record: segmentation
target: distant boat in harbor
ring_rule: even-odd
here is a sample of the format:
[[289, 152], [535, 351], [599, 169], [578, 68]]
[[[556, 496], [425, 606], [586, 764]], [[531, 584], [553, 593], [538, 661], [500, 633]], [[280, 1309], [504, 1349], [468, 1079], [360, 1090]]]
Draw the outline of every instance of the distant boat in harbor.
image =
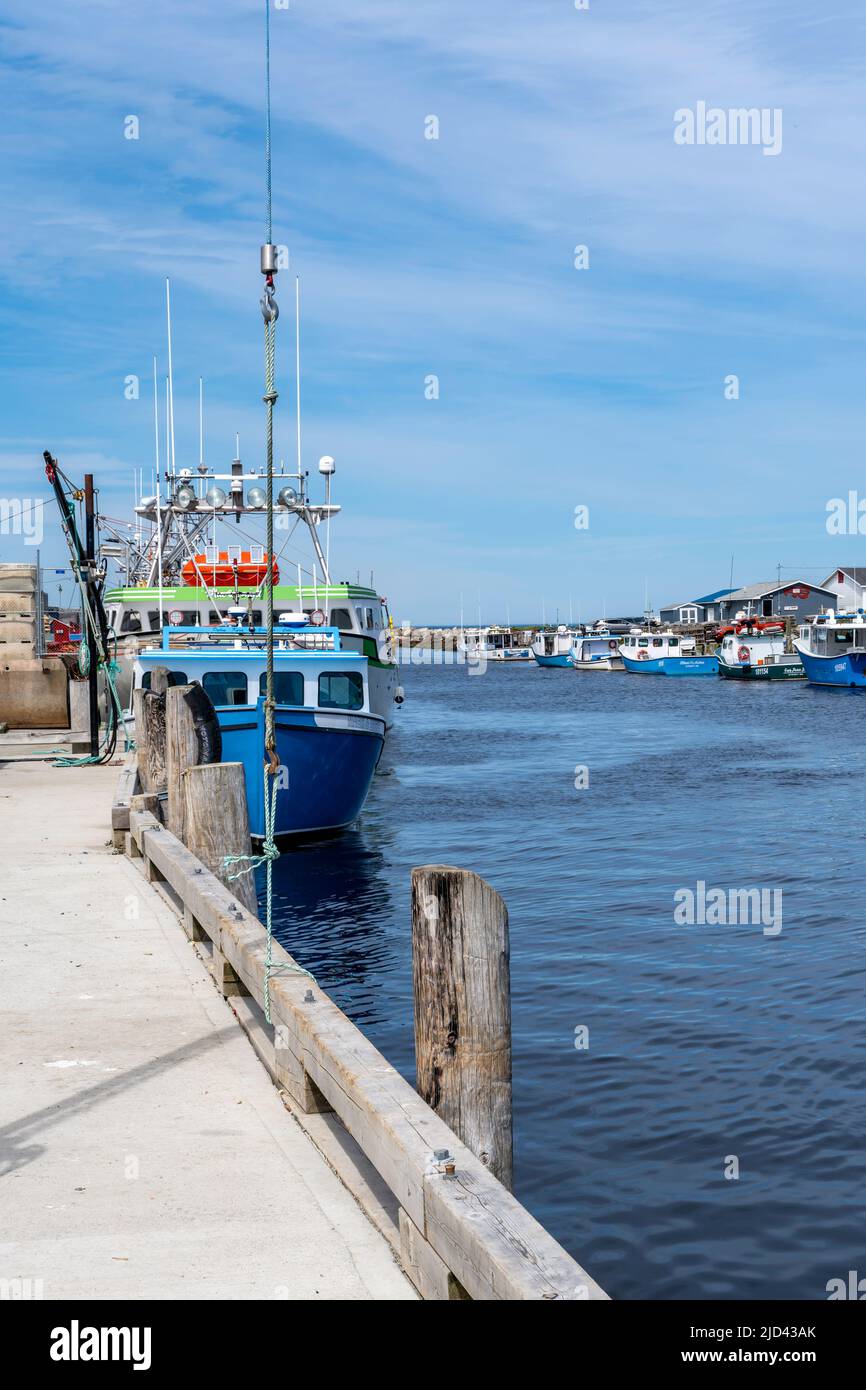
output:
[[527, 633], [516, 634], [514, 630], [508, 627], [491, 626], [486, 628], [462, 629], [457, 644], [457, 649], [473, 661], [529, 662], [533, 660], [533, 651], [526, 639]]
[[609, 629], [603, 629], [576, 636], [572, 648], [571, 663], [576, 671], [611, 671], [623, 669], [623, 661], [619, 651], [619, 642], [611, 633]]
[[788, 653], [784, 621], [763, 621], [753, 617], [737, 620], [733, 626], [718, 630], [721, 641], [718, 657], [719, 675], [727, 679], [756, 680], [803, 679], [806, 673], [799, 655]]
[[854, 611], [836, 613], [830, 612], [817, 615], [800, 629], [800, 637], [793, 642], [810, 683], [846, 687], [866, 687], [866, 613], [862, 608]]
[[544, 630], [537, 632], [531, 646], [531, 651], [538, 665], [545, 667], [569, 667], [573, 665], [572, 650], [577, 637], [576, 633], [570, 630], [564, 625], [559, 625], [554, 631]]
[[659, 674], [667, 676], [708, 676], [718, 674], [718, 660], [715, 654], [698, 653], [695, 637], [677, 635], [669, 629], [662, 631], [655, 629], [635, 629], [618, 645], [626, 671], [635, 674]]

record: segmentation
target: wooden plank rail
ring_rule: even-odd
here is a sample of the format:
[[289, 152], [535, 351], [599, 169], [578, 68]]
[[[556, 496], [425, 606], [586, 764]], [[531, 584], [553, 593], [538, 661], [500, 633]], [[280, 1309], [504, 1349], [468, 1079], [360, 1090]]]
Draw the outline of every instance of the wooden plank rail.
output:
[[[270, 978], [270, 1008], [273, 1027], [273, 1052], [262, 1057], [295, 1106], [308, 1113], [332, 1109], [400, 1203], [401, 1262], [424, 1298], [498, 1300], [600, 1300], [608, 1296], [506, 1189], [281, 946], [273, 942], [272, 957], [277, 970]], [[144, 860], [148, 877], [165, 880], [183, 906], [185, 931], [192, 940], [207, 938], [229, 974], [214, 972], [219, 988], [230, 994], [233, 982], [263, 1009], [267, 938], [263, 926], [197, 858], [149, 812], [132, 805], [127, 851]]]
[[130, 805], [133, 797], [139, 790], [139, 780], [137, 763], [135, 753], [130, 753], [126, 760], [120, 775], [111, 811], [112, 838], [116, 848], [123, 848], [125, 841], [125, 834], [129, 829]]

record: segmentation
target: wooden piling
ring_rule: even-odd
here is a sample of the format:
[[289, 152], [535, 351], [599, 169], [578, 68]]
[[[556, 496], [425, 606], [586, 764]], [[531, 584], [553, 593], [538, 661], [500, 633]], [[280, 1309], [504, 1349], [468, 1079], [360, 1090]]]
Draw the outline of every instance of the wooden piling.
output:
[[500, 896], [475, 873], [450, 866], [430, 865], [412, 870], [413, 971], [417, 1092], [508, 1189], [512, 1188], [512, 1099], [510, 961], [507, 908]]
[[166, 709], [165, 720], [166, 748], [165, 759], [168, 802], [166, 823], [173, 834], [185, 842], [184, 821], [184, 799], [182, 781], [183, 772], [199, 763], [199, 742], [196, 731], [193, 710], [188, 699], [194, 687], [190, 685], [169, 687], [166, 692]]
[[238, 899], [252, 914], [258, 913], [253, 870], [233, 879], [229, 877], [244, 867], [241, 863], [225, 869], [223, 861], [225, 855], [250, 855], [251, 846], [243, 764], [236, 762], [189, 767], [181, 776], [184, 805], [183, 820], [186, 846]]
[[141, 786], [144, 791], [162, 792], [166, 790], [166, 775], [165, 760], [166, 756], [165, 695], [168, 688], [168, 670], [164, 667], [154, 667], [151, 674], [151, 688], [147, 691], [137, 688], [133, 693], [132, 707], [135, 719], [135, 735], [138, 754], [138, 763]]

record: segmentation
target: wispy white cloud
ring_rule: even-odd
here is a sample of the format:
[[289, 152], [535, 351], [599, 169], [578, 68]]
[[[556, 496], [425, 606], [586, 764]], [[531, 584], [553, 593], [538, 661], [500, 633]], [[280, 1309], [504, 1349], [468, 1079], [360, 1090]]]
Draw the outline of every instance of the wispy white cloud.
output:
[[[587, 495], [600, 510], [596, 555], [622, 550], [622, 597], [638, 581], [628, 559], [640, 529], [675, 538], [672, 515], [686, 519], [685, 536], [662, 547], [655, 562], [671, 593], [685, 567], [718, 564], [712, 545], [722, 490], [748, 484], [755, 504], [777, 514], [779, 490], [800, 499], [806, 535], [825, 476], [851, 476], [857, 461], [863, 198], [856, 172], [866, 119], [862, 79], [863, 16], [853, 1], [797, 12], [775, 0], [634, 0], [577, 13], [567, 0], [412, 0], [294, 0], [289, 11], [273, 11], [276, 225], [303, 280], [308, 452], [340, 452], [348, 513], [396, 525], [389, 559], [406, 594], [429, 595], [439, 553], [453, 569], [462, 553], [504, 591], [523, 582], [519, 567], [497, 568], [486, 544], [488, 527], [511, 555], [536, 553], [566, 585], [576, 562], [572, 536], [560, 537], [556, 518]], [[6, 119], [0, 143], [2, 321], [9, 473], [22, 466], [21, 439], [98, 460], [110, 492], [150, 450], [149, 355], [162, 342], [162, 276], [175, 282], [179, 434], [194, 446], [196, 375], [207, 377], [209, 436], [223, 449], [237, 427], [253, 451], [261, 443], [257, 246], [263, 235], [261, 3], [153, 2], [144, 10], [93, 0], [43, 13], [8, 0], [2, 29]], [[677, 148], [672, 139], [674, 110], [697, 102], [783, 108], [784, 150], [777, 160], [749, 148]], [[437, 508], [452, 540], [421, 545], [404, 523], [412, 508]], [[282, 280], [282, 373], [290, 379], [291, 281]], [[720, 381], [731, 370], [742, 375], [742, 400], [723, 405]], [[128, 371], [142, 375], [142, 400], [125, 403], [120, 386]], [[290, 447], [291, 382], [284, 381], [281, 428]], [[591, 270], [571, 268], [575, 243], [590, 245]], [[425, 374], [441, 376], [441, 401], [423, 400]], [[126, 114], [141, 117], [141, 140], [122, 140]], [[440, 116], [440, 141], [422, 138], [427, 114]], [[346, 548], [364, 545], [347, 523]]]

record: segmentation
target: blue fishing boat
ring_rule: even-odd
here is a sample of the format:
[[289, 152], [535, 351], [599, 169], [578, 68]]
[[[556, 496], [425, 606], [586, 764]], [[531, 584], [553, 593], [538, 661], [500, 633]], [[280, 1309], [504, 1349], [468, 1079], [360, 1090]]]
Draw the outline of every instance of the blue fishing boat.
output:
[[[274, 626], [274, 677], [276, 754], [280, 765], [277, 782], [274, 837], [342, 830], [356, 818], [364, 805], [384, 743], [386, 719], [370, 710], [367, 655], [343, 648], [339, 628], [311, 625], [304, 614], [282, 614]], [[220, 726], [223, 761], [241, 762], [244, 768], [251, 835], [258, 840], [265, 838], [265, 709], [267, 634], [263, 627], [242, 627], [238, 615], [231, 622], [213, 627], [164, 627], [161, 644], [138, 652], [134, 669], [134, 686], [148, 689], [154, 666], [167, 668], [171, 685], [198, 682], [213, 703]]]
[[537, 632], [531, 646], [532, 653], [538, 665], [545, 667], [568, 667], [573, 665], [572, 649], [576, 639], [576, 634], [572, 632], [563, 624], [554, 631], [543, 629]]
[[849, 687], [866, 687], [866, 610], [858, 610], [837, 613], [831, 612], [819, 614], [803, 625], [794, 646], [799, 655], [809, 682], [818, 685]]
[[667, 676], [709, 676], [718, 674], [718, 658], [715, 654], [698, 653], [695, 638], [687, 636], [680, 636], [669, 630], [659, 631], [636, 629], [624, 638], [619, 648], [626, 671], [635, 674], [659, 674]]

